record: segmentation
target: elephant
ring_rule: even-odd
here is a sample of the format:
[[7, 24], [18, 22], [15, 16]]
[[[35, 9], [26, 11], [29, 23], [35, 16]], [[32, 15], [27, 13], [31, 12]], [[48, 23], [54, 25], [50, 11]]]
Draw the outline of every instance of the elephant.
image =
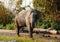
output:
[[24, 10], [20, 12], [17, 14], [16, 14], [15, 18], [15, 22], [16, 32], [19, 37], [19, 29], [20, 29], [25, 26], [26, 26], [29, 32], [31, 39], [33, 36], [33, 30], [35, 26], [35, 23], [37, 20], [39, 16], [40, 18], [41, 12], [36, 9], [31, 9], [27, 10]]

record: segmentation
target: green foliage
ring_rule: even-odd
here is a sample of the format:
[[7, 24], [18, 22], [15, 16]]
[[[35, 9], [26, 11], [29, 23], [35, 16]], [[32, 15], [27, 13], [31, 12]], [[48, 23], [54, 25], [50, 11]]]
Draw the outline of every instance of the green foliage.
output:
[[16, 13], [18, 13], [22, 10], [26, 8], [24, 7], [19, 6], [22, 4], [22, 0], [18, 0], [16, 4], [16, 9], [17, 7]]
[[[53, 15], [55, 11], [55, 8], [53, 3], [52, 0], [33, 0], [33, 4], [36, 9], [43, 13], [42, 16], [42, 18], [37, 21], [36, 26], [36, 27], [41, 28], [47, 28], [51, 27], [53, 29], [57, 29], [55, 28], [57, 24], [55, 20], [54, 19]], [[41, 21], [42, 21], [42, 22], [41, 23]]]
[[[3, 29], [14, 29], [14, 25], [13, 21], [14, 15], [9, 9], [5, 8], [3, 3], [1, 1], [0, 6], [0, 25], [1, 23], [0, 28]], [[25, 9], [18, 6], [21, 6], [19, 4], [21, 3], [18, 3], [22, 0], [18, 0], [17, 5], [18, 11], [17, 9], [18, 12], [17, 13], [21, 11], [23, 9]]]
[[10, 30], [14, 30], [14, 23], [10, 23], [12, 24], [8, 24], [6, 25], [6, 29]]
[[17, 14], [21, 11], [25, 9], [24, 7], [18, 7], [17, 6], [18, 10], [16, 10], [16, 14]]
[[47, 0], [33, 0], [33, 4], [36, 9], [43, 12], [45, 11], [44, 8], [45, 10], [45, 6], [46, 2], [45, 1]]
[[5, 26], [7, 25], [5, 24], [11, 23], [14, 16], [10, 10], [5, 8], [3, 4], [1, 2], [0, 5], [0, 23], [2, 23], [4, 27]]
[[4, 24], [0, 24], [0, 29], [2, 29], [3, 25]]
[[5, 25], [7, 26], [3, 26], [3, 24], [0, 24], [0, 29], [3, 29], [12, 30], [16, 29], [14, 27], [14, 23], [10, 23], [10, 24]]

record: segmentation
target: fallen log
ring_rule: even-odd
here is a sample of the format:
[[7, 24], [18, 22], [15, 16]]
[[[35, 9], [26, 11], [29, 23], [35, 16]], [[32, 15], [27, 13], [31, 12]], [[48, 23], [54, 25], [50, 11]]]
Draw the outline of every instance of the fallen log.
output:
[[[57, 34], [57, 31], [56, 30], [48, 29], [44, 29], [38, 28], [34, 28], [33, 31], [35, 33], [40, 33], [38, 32], [43, 33], [48, 33], [53, 34]], [[25, 27], [24, 32], [28, 32], [28, 31]]]
[[35, 32], [39, 32], [48, 33], [53, 34], [57, 34], [57, 31], [55, 30], [43, 29], [38, 28], [34, 28], [33, 32], [34, 31]]
[[[56, 34], [57, 34], [57, 31], [55, 30], [43, 29], [38, 28], [34, 28], [33, 31], [34, 33], [38, 32], [41, 33], [39, 32], [45, 33]], [[1, 30], [0, 28], [0, 33], [16, 33], [16, 31], [14, 30]], [[24, 28], [24, 32], [27, 32], [29, 30], [25, 29]]]

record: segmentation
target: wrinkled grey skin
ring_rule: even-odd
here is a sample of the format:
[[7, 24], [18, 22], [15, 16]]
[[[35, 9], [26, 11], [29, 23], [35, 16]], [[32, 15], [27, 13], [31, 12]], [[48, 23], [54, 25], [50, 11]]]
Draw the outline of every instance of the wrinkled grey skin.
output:
[[15, 18], [15, 24], [17, 32], [18, 37], [19, 35], [19, 29], [25, 26], [27, 27], [30, 34], [30, 36], [32, 39], [33, 35], [32, 32], [33, 34], [34, 23], [35, 23], [37, 19], [37, 16], [39, 13], [40, 12], [34, 9], [30, 9], [28, 10], [24, 10], [18, 13]]

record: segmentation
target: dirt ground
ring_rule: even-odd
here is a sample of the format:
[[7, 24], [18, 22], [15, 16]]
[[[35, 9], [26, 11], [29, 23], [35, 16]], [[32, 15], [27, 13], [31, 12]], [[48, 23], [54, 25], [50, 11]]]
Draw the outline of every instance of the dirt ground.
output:
[[[51, 42], [51, 40], [57, 40], [57, 42], [60, 42], [60, 34], [54, 35], [42, 33], [33, 33], [33, 38], [36, 39], [40, 39], [38, 38], [45, 40], [47, 42]], [[12, 37], [16, 36], [16, 31], [14, 30], [0, 30], [0, 36], [8, 36]], [[20, 33], [20, 36], [23, 37], [23, 36], [27, 38], [29, 38], [29, 33]]]

